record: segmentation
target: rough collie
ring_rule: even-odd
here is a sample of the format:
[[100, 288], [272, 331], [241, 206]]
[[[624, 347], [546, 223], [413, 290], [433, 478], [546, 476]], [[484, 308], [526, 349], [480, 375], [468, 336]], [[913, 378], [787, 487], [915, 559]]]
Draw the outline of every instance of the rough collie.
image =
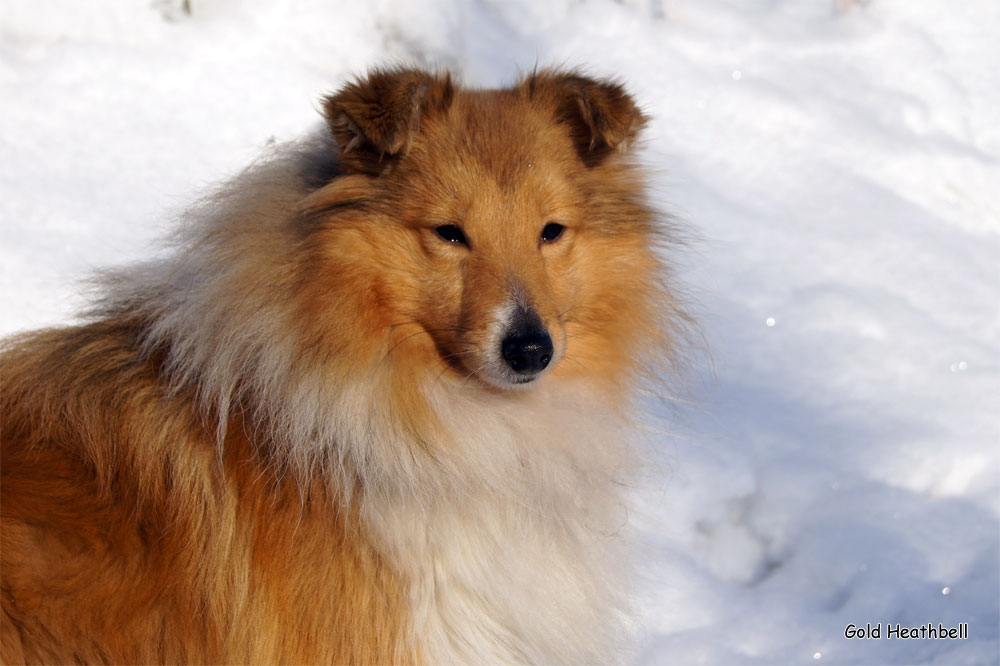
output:
[[8, 339], [2, 357], [2, 660], [7, 663], [397, 663], [602, 662], [614, 659], [626, 624], [623, 535], [627, 487], [634, 465], [628, 418], [645, 372], [671, 360], [682, 318], [665, 277], [658, 220], [645, 201], [643, 176], [629, 149], [646, 119], [620, 85], [565, 71], [537, 71], [505, 90], [464, 89], [444, 74], [394, 68], [373, 72], [324, 99], [325, 128], [309, 139], [278, 148], [187, 214], [170, 257], [104, 276], [102, 296], [83, 324]]

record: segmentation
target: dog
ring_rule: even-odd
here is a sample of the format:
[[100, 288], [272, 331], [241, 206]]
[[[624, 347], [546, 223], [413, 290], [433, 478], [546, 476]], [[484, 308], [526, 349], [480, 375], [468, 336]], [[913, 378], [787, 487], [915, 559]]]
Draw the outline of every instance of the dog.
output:
[[168, 257], [103, 275], [101, 295], [79, 325], [19, 335], [5, 342], [0, 364], [2, 434], [2, 660], [6, 663], [598, 663], [619, 658], [628, 622], [627, 495], [638, 461], [631, 433], [639, 390], [676, 363], [686, 318], [672, 287], [662, 247], [671, 240], [647, 199], [645, 177], [632, 148], [647, 119], [620, 84], [568, 70], [537, 70], [504, 89], [466, 89], [445, 73], [385, 67], [358, 78], [323, 100], [323, 131], [276, 149], [185, 215]]

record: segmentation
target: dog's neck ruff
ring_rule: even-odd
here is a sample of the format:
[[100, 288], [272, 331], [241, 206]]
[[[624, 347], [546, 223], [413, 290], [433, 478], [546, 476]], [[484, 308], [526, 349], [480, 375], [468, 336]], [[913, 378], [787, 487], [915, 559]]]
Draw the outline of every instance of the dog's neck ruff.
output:
[[625, 582], [621, 577], [627, 519], [623, 483], [629, 477], [630, 460], [622, 421], [584, 390], [552, 391], [541, 385], [536, 392], [512, 396], [491, 394], [437, 383], [427, 391], [427, 399], [445, 426], [448, 440], [432, 461], [425, 461], [416, 472], [428, 475], [416, 486], [410, 478], [363, 499], [362, 515], [384, 551], [409, 586], [413, 635], [431, 663], [608, 663], [623, 637]]

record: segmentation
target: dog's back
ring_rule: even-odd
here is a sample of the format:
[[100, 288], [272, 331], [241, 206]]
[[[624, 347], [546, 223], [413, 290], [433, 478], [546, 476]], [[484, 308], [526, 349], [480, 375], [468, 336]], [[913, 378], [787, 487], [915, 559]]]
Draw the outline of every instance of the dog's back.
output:
[[230, 429], [222, 458], [188, 396], [166, 393], [155, 359], [138, 359], [136, 330], [102, 323], [32, 336], [3, 356], [2, 428], [3, 438], [0, 489], [2, 496], [2, 661], [15, 663], [395, 663], [416, 657], [400, 650], [404, 601], [399, 583], [361, 535], [357, 513], [335, 501], [322, 481], [307, 486], [263, 461], [239, 424]]

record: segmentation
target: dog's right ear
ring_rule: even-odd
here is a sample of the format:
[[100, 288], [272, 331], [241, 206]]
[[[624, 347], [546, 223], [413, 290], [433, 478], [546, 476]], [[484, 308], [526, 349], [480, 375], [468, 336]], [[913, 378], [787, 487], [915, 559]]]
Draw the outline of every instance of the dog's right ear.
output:
[[367, 78], [348, 84], [335, 94], [326, 98], [323, 107], [327, 123], [340, 148], [344, 166], [365, 173], [378, 174], [395, 157], [405, 154], [419, 128], [421, 115], [429, 103], [450, 101], [452, 90], [449, 76], [437, 77], [420, 70], [393, 69], [373, 71]]

